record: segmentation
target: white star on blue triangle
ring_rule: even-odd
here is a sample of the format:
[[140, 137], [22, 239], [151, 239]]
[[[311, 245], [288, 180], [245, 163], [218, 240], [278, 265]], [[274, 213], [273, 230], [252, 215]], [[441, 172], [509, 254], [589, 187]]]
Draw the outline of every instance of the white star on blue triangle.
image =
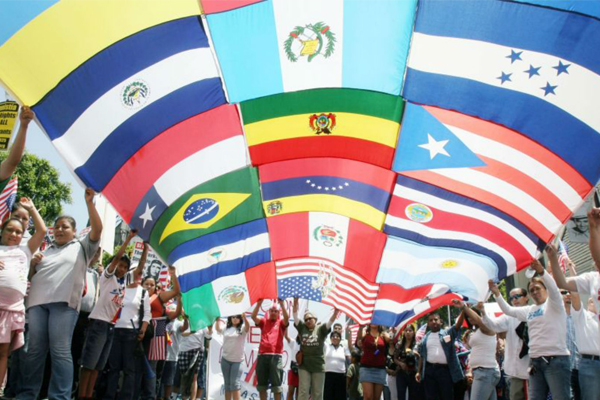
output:
[[559, 59], [559, 63], [557, 66], [551, 67], [557, 70], [557, 76], [563, 73], [569, 74], [568, 69], [571, 65], [572, 64], [563, 64]]
[[552, 94], [556, 95], [555, 91], [554, 91], [557, 87], [557, 85], [553, 86], [548, 82], [547, 81], [547, 85], [545, 87], [539, 88], [545, 91], [544, 96], [547, 96], [548, 94]]
[[507, 81], [511, 81], [510, 77], [512, 74], [513, 73], [509, 73], [507, 74], [503, 72], [501, 72], [501, 76], [496, 78], [501, 80], [501, 84], [505, 83]]
[[445, 125], [423, 107], [412, 103], [407, 103], [403, 120], [403, 124], [398, 143], [396, 154], [394, 159], [393, 168], [396, 172], [445, 168], [462, 168], [477, 167], [487, 165]]
[[539, 71], [542, 68], [540, 67], [533, 67], [533, 65], [530, 65], [530, 68], [524, 72], [529, 74], [529, 78], [531, 78], [536, 75], [540, 76]]
[[524, 51], [516, 52], [513, 50], [511, 50], [511, 54], [505, 57], [511, 59], [511, 64], [518, 60], [522, 61], [521, 56], [521, 55], [523, 52]]

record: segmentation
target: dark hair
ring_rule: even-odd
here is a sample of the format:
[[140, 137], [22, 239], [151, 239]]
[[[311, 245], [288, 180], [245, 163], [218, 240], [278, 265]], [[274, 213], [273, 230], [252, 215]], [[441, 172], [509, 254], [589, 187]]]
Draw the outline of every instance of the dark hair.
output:
[[536, 277], [531, 278], [530, 282], [528, 283], [527, 288], [530, 292], [531, 291], [530, 286], [535, 283], [537, 283], [541, 285], [547, 290], [547, 289], [543, 280], [540, 276], [534, 276]]
[[342, 328], [342, 324], [340, 323], [336, 323], [333, 325], [333, 329], [334, 328], [338, 326], [341, 328]]
[[[154, 277], [150, 275], [149, 275], [145, 277], [144, 277], [142, 281], [142, 285], [149, 279], [153, 279], [154, 281]], [[156, 279], [155, 282], [156, 284]]]
[[[380, 333], [382, 333], [384, 331], [384, 327], [381, 325], [377, 325], [378, 331]], [[374, 324], [370, 324], [368, 327], [368, 332], [366, 333], [370, 334], [371, 329], [371, 325], [375, 325]]]
[[357, 351], [352, 351], [351, 354], [351, 360], [356, 360], [356, 363], [360, 363], [361, 359], [361, 353]]
[[12, 218], [7, 219], [2, 225], [0, 231], [3, 232], [4, 230], [12, 220], [19, 223], [24, 231], [25, 231], [25, 228], [21, 220], [20, 219], [11, 217]]
[[235, 327], [238, 331], [238, 333], [241, 332], [242, 327], [243, 323], [243, 320], [241, 315], [234, 315], [236, 316], [231, 316], [227, 317], [227, 320], [226, 329], [233, 327], [234, 327], [233, 324], [232, 320], [234, 317], [238, 317], [240, 321], [239, 325], [235, 326]]
[[64, 219], [68, 221], [71, 226], [75, 231], [76, 227], [76, 222], [74, 218], [68, 215], [62, 215], [58, 217], [57, 217], [54, 224], [55, 225], [59, 222], [57, 221]]
[[413, 350], [416, 344], [416, 332], [415, 328], [412, 324], [408, 324], [405, 328], [400, 344], [400, 348], [404, 350], [406, 343], [406, 336], [405, 334], [407, 329], [411, 329], [415, 335], [412, 339], [411, 341], [410, 348]]
[[334, 336], [337, 336], [341, 341], [341, 334], [339, 332], [335, 331], [334, 331], [330, 334], [330, 338], [333, 339]]
[[521, 294], [525, 297], [528, 296], [528, 290], [524, 288], [517, 288], [521, 290]]
[[428, 314], [427, 318], [428, 322], [429, 320], [432, 316], [436, 316], [441, 319], [441, 317], [439, 313], [437, 312], [433, 312], [429, 314]]

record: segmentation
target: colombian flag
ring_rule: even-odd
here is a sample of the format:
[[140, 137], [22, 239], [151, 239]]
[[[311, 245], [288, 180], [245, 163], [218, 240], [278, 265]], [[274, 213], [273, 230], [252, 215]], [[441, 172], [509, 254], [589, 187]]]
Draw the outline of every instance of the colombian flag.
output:
[[267, 217], [284, 214], [307, 211], [318, 211], [336, 213], [362, 222], [378, 230], [382, 228], [394, 183], [395, 174], [391, 171], [368, 164], [350, 160], [330, 158], [309, 158], [268, 164], [258, 167], [262, 185], [263, 205]]

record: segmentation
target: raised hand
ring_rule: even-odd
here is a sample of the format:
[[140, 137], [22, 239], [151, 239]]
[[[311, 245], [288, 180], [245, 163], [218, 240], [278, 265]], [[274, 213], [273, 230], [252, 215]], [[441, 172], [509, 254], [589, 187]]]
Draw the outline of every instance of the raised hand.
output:
[[500, 294], [500, 290], [499, 292], [498, 286], [492, 279], [488, 280], [488, 285], [490, 290], [495, 296], [499, 296]]
[[28, 125], [35, 116], [35, 114], [31, 109], [31, 108], [27, 106], [23, 106], [20, 113], [19, 118], [20, 122], [22, 126], [28, 126]]
[[85, 191], [85, 200], [87, 203], [91, 203], [92, 202], [95, 195], [95, 191], [91, 188], [86, 188]]

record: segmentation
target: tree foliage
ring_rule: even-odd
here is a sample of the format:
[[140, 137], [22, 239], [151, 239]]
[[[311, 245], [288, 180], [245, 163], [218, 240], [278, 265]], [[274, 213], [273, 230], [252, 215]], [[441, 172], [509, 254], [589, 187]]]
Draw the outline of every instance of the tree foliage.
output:
[[[62, 203], [71, 204], [72, 200], [71, 193], [71, 184], [60, 182], [58, 170], [51, 165], [46, 159], [40, 158], [32, 154], [25, 152], [20, 163], [15, 171], [15, 175], [18, 176], [18, 197], [27, 197], [31, 198], [39, 211], [42, 217], [47, 224], [53, 224], [56, 217], [62, 214]], [[1, 153], [0, 160], [6, 159], [7, 153]]]

